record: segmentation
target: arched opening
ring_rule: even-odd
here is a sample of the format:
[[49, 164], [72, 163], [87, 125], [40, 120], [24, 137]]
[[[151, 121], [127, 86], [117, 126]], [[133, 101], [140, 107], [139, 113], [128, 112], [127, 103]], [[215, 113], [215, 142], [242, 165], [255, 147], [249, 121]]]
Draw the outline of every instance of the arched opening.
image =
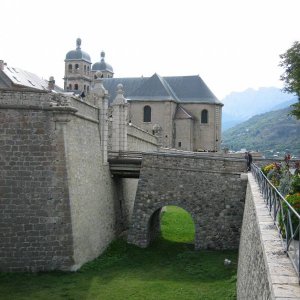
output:
[[191, 215], [185, 210], [177, 206], [167, 206], [162, 209], [160, 220], [160, 224], [161, 234], [164, 239], [174, 242], [189, 243], [194, 243], [195, 237], [195, 225]]
[[208, 112], [205, 108], [203, 111], [202, 109], [201, 116], [201, 123], [203, 124], [207, 124], [208, 122]]
[[177, 206], [170, 205], [157, 210], [153, 213], [149, 221], [148, 236], [150, 242], [154, 240], [159, 236], [164, 240], [171, 242], [181, 243], [194, 244], [195, 238], [195, 224], [193, 219], [191, 215], [185, 210]]
[[145, 106], [144, 107], [143, 122], [151, 122], [151, 107], [147, 105]]

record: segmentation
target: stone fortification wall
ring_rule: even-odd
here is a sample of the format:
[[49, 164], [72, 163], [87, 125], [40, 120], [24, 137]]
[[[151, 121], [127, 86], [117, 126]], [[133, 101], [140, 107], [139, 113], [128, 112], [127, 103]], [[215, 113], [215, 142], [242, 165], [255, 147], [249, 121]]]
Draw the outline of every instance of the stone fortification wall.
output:
[[163, 153], [164, 154], [143, 154], [142, 168], [135, 201], [131, 225], [128, 236], [128, 241], [142, 247], [146, 247], [151, 242], [151, 236], [155, 238], [159, 220], [157, 212], [166, 205], [176, 205], [188, 211], [191, 215], [195, 224], [195, 248], [228, 249], [237, 249], [239, 242], [247, 180], [247, 174], [240, 174], [244, 169], [244, 162], [232, 160], [194, 156], [187, 156]]
[[144, 130], [133, 125], [127, 127], [127, 143], [128, 151], [139, 151], [143, 152], [152, 151], [156, 151], [158, 148], [158, 142], [156, 137], [151, 134], [150, 134]]
[[67, 269], [73, 265], [73, 247], [72, 230], [67, 180], [67, 174], [64, 151], [64, 142], [61, 130], [57, 129], [53, 117], [53, 111], [50, 106], [52, 99], [50, 94], [46, 93], [1, 91], [0, 96], [0, 234], [1, 238], [0, 249], [0, 271], [35, 271], [57, 269]]
[[100, 133], [99, 112], [98, 108], [75, 98], [70, 98], [52, 93], [0, 91], [0, 233], [1, 239], [0, 250], [0, 271], [40, 271], [57, 269], [68, 270], [75, 270], [84, 263], [100, 254], [114, 237], [119, 228], [120, 205], [116, 195], [116, 186], [111, 178], [108, 166], [103, 157], [103, 147], [100, 147], [102, 141]]
[[252, 174], [249, 174], [249, 182], [247, 187], [247, 191], [243, 222], [239, 251], [237, 291], [237, 299], [241, 300], [268, 299], [300, 299], [300, 287], [296, 273], [291, 263], [284, 252], [283, 246], [276, 229], [267, 209], [258, 187]]
[[100, 125], [98, 119], [98, 108], [76, 99], [72, 99], [71, 105], [76, 107], [78, 110], [75, 115], [70, 116], [69, 122], [65, 125], [65, 141], [70, 205], [73, 235], [74, 259], [74, 264], [73, 269], [77, 269], [86, 261], [96, 258], [107, 246], [115, 236], [116, 232], [122, 230], [118, 226], [120, 219], [120, 205], [117, 199], [116, 186], [111, 177], [108, 164], [102, 158], [101, 146]]

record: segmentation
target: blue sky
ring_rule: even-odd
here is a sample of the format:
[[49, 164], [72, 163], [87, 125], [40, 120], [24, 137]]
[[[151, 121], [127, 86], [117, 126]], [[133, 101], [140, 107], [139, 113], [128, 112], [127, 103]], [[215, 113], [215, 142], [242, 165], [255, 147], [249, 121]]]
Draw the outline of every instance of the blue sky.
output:
[[50, 1], [40, 0], [1, 0], [0, 35], [0, 57], [11, 66], [21, 68], [46, 78], [53, 75], [57, 83], [62, 86], [64, 73], [64, 60], [66, 53], [76, 47], [76, 37], [82, 38], [82, 49], [90, 54], [93, 63], [100, 60], [100, 53], [103, 49], [106, 54], [106, 61], [112, 65], [116, 77], [129, 77], [150, 76], [155, 72], [162, 76], [191, 75], [199, 74], [217, 97], [221, 99], [231, 92], [254, 88], [274, 86], [282, 87], [279, 77], [283, 71], [279, 66], [279, 55], [287, 50], [295, 40], [299, 40], [299, 22], [300, 0], [294, 0], [169, 0], [87, 0], [83, 1], [73, 0], [54, 0]]

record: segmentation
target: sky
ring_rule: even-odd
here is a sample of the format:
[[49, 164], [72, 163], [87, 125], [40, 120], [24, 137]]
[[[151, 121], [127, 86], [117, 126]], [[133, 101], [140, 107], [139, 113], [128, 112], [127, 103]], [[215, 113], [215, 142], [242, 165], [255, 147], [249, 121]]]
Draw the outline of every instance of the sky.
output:
[[82, 40], [81, 49], [89, 54], [93, 63], [100, 61], [100, 52], [105, 50], [105, 59], [114, 69], [114, 77], [128, 77], [151, 76], [155, 73], [164, 76], [200, 75], [211, 90], [220, 100], [233, 91], [242, 91], [249, 88], [270, 87], [283, 87], [280, 77], [284, 70], [278, 66], [280, 60], [279, 55], [285, 52], [295, 41], [299, 40], [300, 30], [299, 22], [300, 0], [146, 0], [19, 0], [1, 0], [0, 9], [0, 59], [4, 60], [9, 66], [23, 69], [47, 79], [54, 75], [57, 84], [63, 87], [64, 61], [67, 52], [76, 48], [76, 40], [79, 36]]

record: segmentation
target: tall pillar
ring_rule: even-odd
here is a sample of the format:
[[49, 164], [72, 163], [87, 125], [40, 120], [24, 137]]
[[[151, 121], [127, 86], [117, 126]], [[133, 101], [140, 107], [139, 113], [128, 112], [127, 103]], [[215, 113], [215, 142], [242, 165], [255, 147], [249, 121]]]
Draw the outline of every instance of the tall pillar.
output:
[[128, 105], [124, 96], [123, 85], [118, 83], [117, 90], [117, 95], [112, 104], [112, 151], [118, 152], [127, 150], [127, 125]]
[[103, 83], [102, 74], [99, 70], [95, 75], [96, 77], [93, 88], [90, 93], [86, 99], [91, 102], [98, 107], [99, 133], [100, 144], [102, 155], [102, 160], [103, 164], [108, 164], [108, 120], [107, 116], [108, 106], [108, 91], [104, 88]]

